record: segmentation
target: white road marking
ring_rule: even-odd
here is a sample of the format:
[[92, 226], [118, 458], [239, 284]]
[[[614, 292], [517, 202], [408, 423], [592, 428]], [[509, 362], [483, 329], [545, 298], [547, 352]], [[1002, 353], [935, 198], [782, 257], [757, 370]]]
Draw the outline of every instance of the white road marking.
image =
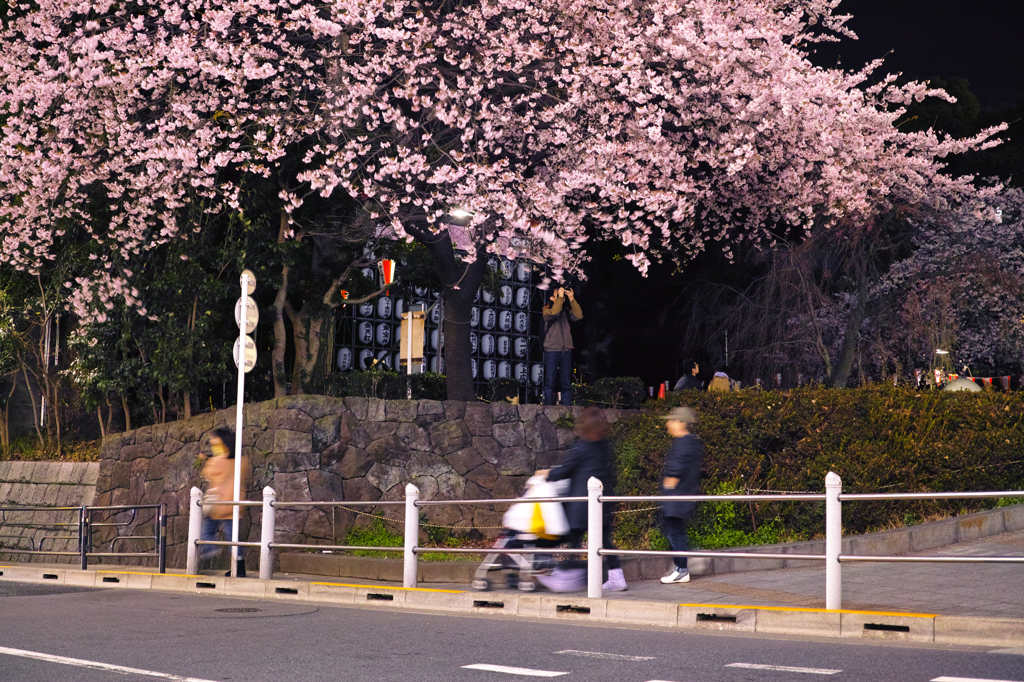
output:
[[784, 666], [744, 663], [731, 663], [724, 667], [731, 667], [762, 670], [766, 670], [782, 672], [801, 673], [809, 674], [830, 675], [836, 674], [843, 671], [836, 669], [826, 669]]
[[125, 674], [143, 675], [178, 682], [214, 682], [214, 681], [197, 678], [187, 677], [123, 666], [29, 651], [4, 647], [0, 647], [0, 654], [34, 659], [79, 667], [115, 672]]
[[526, 676], [547, 677], [554, 677], [568, 674], [568, 672], [561, 672], [531, 669], [487, 664], [474, 664], [461, 666], [466, 669], [471, 669], [505, 673], [510, 674]]
[[931, 682], [1014, 682], [1014, 681], [979, 678], [949, 677], [951, 676], [941, 676], [933, 679]]
[[604, 659], [632, 661], [639, 661], [654, 660], [656, 657], [646, 656], [637, 656], [609, 653], [574, 650], [564, 650], [553, 652], [557, 654], [573, 655], [577, 656]]

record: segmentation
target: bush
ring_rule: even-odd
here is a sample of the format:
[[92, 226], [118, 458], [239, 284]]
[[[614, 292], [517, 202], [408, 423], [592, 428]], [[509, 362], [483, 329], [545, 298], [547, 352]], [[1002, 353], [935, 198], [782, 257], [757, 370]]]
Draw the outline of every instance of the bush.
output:
[[411, 385], [413, 399], [445, 400], [447, 396], [446, 380], [443, 374], [427, 373], [407, 375], [384, 369], [371, 369], [366, 371], [336, 372], [326, 375], [322, 381], [308, 387], [310, 393], [335, 397], [355, 396], [360, 397], [373, 397], [383, 399], [407, 399]]
[[[833, 470], [843, 478], [843, 492], [940, 492], [996, 490], [1017, 491], [1024, 487], [1024, 463], [1017, 446], [1024, 438], [1024, 401], [1019, 393], [954, 393], [886, 387], [871, 387], [853, 390], [810, 388], [779, 392], [746, 390], [736, 393], [691, 392], [648, 403], [650, 409], [617, 422], [615, 432], [618, 495], [657, 495], [662, 462], [670, 440], [658, 415], [682, 403], [696, 409], [700, 419], [693, 430], [704, 442], [703, 491], [713, 493], [725, 490], [823, 492], [825, 475]], [[824, 532], [824, 504], [771, 502], [744, 506], [733, 503], [699, 505], [693, 528], [694, 538], [706, 542], [761, 541], [767, 533], [781, 540], [812, 539]], [[916, 521], [992, 507], [992, 500], [924, 500], [844, 503], [844, 532], [863, 533], [901, 525], [907, 517]], [[617, 514], [616, 537], [623, 547], [645, 547], [658, 537], [655, 510]], [[633, 509], [656, 506], [635, 503]]]
[[624, 409], [634, 409], [642, 406], [646, 398], [645, 390], [642, 380], [636, 377], [608, 377], [597, 380], [593, 385], [581, 384], [574, 385], [574, 397], [576, 405], [617, 408]]

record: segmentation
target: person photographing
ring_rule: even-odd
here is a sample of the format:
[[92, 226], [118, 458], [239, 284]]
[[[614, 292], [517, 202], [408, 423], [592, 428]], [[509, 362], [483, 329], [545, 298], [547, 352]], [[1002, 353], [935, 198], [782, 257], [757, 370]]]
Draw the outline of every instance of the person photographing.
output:
[[571, 405], [573, 398], [571, 379], [572, 356], [573, 342], [569, 323], [582, 320], [582, 312], [571, 288], [559, 287], [552, 292], [549, 305], [545, 306], [542, 311], [545, 327], [542, 344], [544, 353], [544, 378], [543, 401], [545, 405], [555, 405], [555, 385], [557, 377], [561, 396], [561, 405]]

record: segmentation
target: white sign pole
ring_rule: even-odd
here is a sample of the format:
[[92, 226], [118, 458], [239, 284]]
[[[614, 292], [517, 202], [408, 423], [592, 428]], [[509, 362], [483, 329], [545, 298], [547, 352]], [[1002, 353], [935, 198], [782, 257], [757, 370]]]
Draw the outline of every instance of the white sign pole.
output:
[[[248, 271], [244, 271], [241, 276], [241, 298], [242, 302], [239, 343], [237, 393], [236, 402], [234, 488], [233, 501], [240, 501], [240, 494], [242, 449], [245, 363], [246, 337], [248, 322], [248, 308], [247, 301], [249, 282]], [[239, 539], [240, 506], [234, 505], [232, 509], [232, 542], [237, 543]], [[233, 544], [231, 550], [230, 573], [231, 577], [237, 577], [238, 546]]]

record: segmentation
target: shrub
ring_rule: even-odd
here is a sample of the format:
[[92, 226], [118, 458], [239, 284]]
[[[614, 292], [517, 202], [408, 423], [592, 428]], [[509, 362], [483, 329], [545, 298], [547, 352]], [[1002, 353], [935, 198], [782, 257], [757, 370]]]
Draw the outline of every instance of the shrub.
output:
[[608, 377], [599, 379], [593, 384], [574, 384], [574, 397], [576, 405], [631, 409], [638, 408], [643, 404], [646, 398], [644, 386], [642, 380], [636, 377]]
[[[656, 495], [662, 463], [670, 441], [657, 415], [683, 403], [695, 409], [700, 417], [694, 431], [704, 442], [703, 490], [823, 492], [825, 475], [833, 470], [843, 478], [843, 492], [941, 492], [997, 490], [1017, 491], [1024, 487], [1024, 462], [1017, 447], [1024, 438], [1024, 401], [1018, 393], [954, 393], [875, 386], [853, 390], [809, 388], [778, 392], [747, 390], [736, 393], [691, 392], [648, 403], [650, 409], [618, 421], [614, 432], [619, 495]], [[772, 502], [741, 506], [699, 505], [692, 533], [703, 542], [754, 540], [774, 533], [781, 540], [809, 539], [824, 533], [824, 504]], [[863, 533], [902, 524], [905, 518], [919, 519], [975, 511], [992, 506], [993, 500], [922, 500], [883, 502], [850, 502], [843, 505], [845, 533]], [[641, 547], [658, 537], [655, 510], [617, 514], [616, 537], [623, 547]], [[634, 508], [655, 506], [635, 503]]]

